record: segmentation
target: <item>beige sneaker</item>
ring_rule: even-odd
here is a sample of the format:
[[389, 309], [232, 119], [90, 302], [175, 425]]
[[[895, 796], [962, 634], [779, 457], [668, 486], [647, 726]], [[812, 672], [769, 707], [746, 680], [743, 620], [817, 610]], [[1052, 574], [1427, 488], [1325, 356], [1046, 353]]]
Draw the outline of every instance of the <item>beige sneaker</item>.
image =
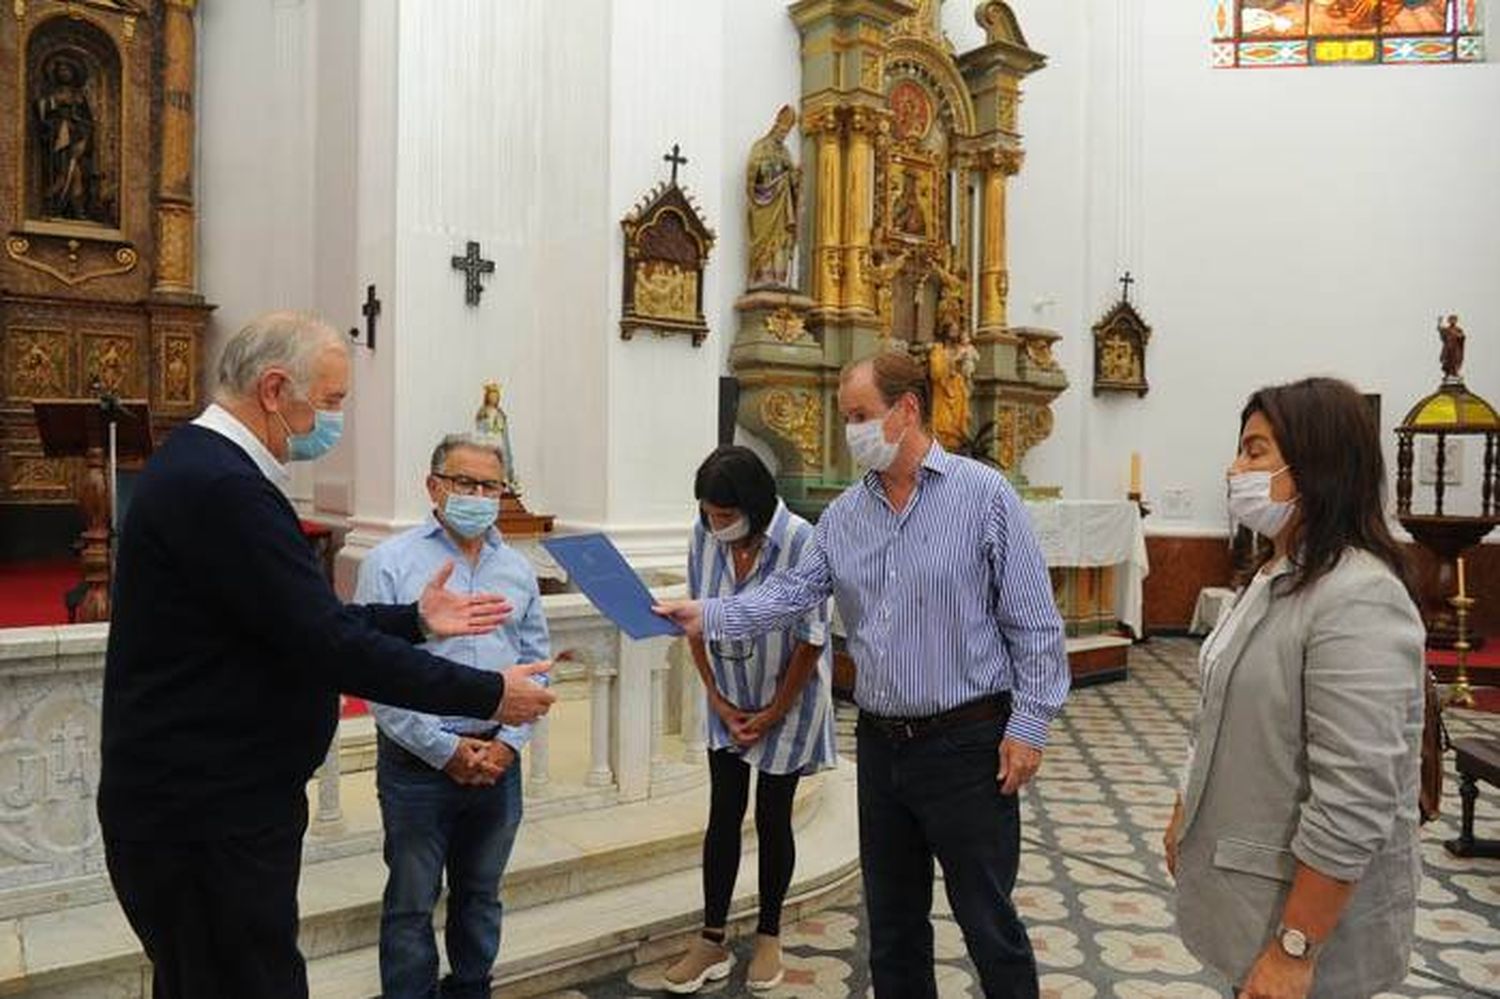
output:
[[699, 936], [695, 938], [686, 953], [664, 971], [663, 984], [666, 991], [675, 994], [692, 994], [700, 990], [706, 983], [727, 978], [733, 965], [733, 956], [726, 947]]
[[752, 957], [748, 968], [747, 987], [753, 991], [766, 991], [777, 987], [783, 980], [782, 952], [779, 937], [757, 934]]

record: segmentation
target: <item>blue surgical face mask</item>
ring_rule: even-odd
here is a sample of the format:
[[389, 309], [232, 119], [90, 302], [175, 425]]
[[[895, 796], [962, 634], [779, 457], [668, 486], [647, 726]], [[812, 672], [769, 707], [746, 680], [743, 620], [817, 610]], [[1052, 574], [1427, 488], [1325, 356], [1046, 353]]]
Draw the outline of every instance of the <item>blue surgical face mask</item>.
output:
[[279, 411], [275, 414], [280, 421], [287, 435], [288, 461], [309, 461], [321, 457], [333, 448], [342, 436], [344, 421], [343, 412], [329, 411], [314, 408], [315, 418], [313, 428], [306, 434], [294, 434]]
[[465, 539], [473, 539], [482, 535], [495, 524], [499, 511], [499, 500], [493, 497], [473, 496], [450, 493], [443, 504], [443, 522]]

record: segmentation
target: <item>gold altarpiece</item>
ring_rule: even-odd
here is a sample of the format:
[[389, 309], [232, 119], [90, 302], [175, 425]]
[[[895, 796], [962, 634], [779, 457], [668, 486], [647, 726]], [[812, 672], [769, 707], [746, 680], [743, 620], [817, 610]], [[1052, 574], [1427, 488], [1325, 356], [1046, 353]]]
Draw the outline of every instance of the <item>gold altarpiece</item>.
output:
[[210, 309], [197, 292], [194, 194], [195, 0], [10, 0], [0, 12], [0, 71], [10, 79], [0, 89], [0, 392], [0, 505], [71, 503], [85, 462], [44, 458], [33, 417], [33, 399], [88, 398], [102, 391], [150, 403], [156, 440], [201, 409], [202, 334]]
[[1008, 325], [1005, 201], [1008, 181], [1021, 169], [1023, 154], [1017, 123], [1021, 79], [1045, 65], [1045, 57], [1029, 48], [1010, 6], [998, 0], [978, 4], [975, 16], [986, 31], [986, 44], [958, 55], [940, 29], [940, 0], [798, 0], [789, 9], [802, 37], [801, 159], [807, 194], [801, 207], [799, 281], [783, 295], [753, 291], [741, 300], [741, 321], [729, 362], [741, 384], [739, 422], [774, 447], [780, 463], [779, 486], [791, 506], [815, 515], [853, 476], [835, 406], [838, 372], [846, 362], [894, 345], [925, 359], [940, 338], [971, 338], [977, 350], [968, 433], [982, 439], [990, 457], [1021, 484], [1024, 454], [1052, 431], [1051, 402], [1068, 383], [1051, 354], [1054, 332]]

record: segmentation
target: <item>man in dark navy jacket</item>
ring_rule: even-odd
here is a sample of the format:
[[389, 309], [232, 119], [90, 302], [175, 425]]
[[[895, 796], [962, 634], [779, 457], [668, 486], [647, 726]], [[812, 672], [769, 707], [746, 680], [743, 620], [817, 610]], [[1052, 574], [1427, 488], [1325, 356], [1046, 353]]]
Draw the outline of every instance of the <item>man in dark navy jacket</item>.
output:
[[443, 587], [453, 566], [440, 570], [415, 605], [346, 607], [331, 590], [280, 486], [286, 481], [285, 461], [315, 459], [338, 440], [349, 373], [347, 350], [335, 329], [299, 313], [271, 313], [252, 322], [229, 341], [220, 360], [216, 401], [192, 424], [176, 431], [148, 463], [138, 482], [120, 544], [104, 687], [101, 778], [98, 803], [109, 871], [120, 903], [153, 964], [155, 999], [296, 999], [307, 995], [305, 967], [297, 946], [297, 885], [307, 812], [306, 786], [336, 730], [339, 691], [426, 712], [526, 723], [546, 713], [554, 695], [529, 678], [550, 664], [521, 664], [499, 673], [469, 669], [413, 647], [427, 637], [487, 633], [511, 612], [503, 597], [453, 593]]

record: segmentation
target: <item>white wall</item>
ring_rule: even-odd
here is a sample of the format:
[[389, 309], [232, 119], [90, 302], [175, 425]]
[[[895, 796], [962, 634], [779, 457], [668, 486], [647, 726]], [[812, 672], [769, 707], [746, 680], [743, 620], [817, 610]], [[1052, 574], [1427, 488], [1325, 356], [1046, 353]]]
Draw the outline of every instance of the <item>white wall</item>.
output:
[[[517, 466], [529, 507], [567, 517], [597, 516], [603, 508], [603, 485], [595, 472], [604, 462], [604, 247], [608, 232], [602, 166], [606, 161], [608, 4], [601, 0], [560, 4], [539, 0], [498, 4], [483, 0], [455, 0], [440, 7], [406, 1], [400, 5], [395, 321], [390, 327], [396, 358], [394, 460], [396, 520], [419, 518], [429, 507], [422, 483], [431, 447], [443, 434], [470, 429], [486, 379], [501, 380]], [[464, 303], [464, 277], [449, 264], [474, 239], [494, 265], [477, 308]]]
[[[692, 473], [716, 439], [715, 417], [720, 344], [733, 331], [720, 320], [723, 311], [709, 306], [734, 294], [735, 246], [715, 245], [704, 280], [705, 313], [712, 325], [709, 339], [696, 348], [688, 337], [636, 334], [630, 342], [620, 338], [618, 327], [624, 261], [621, 235], [617, 226], [610, 240], [608, 285], [600, 290], [609, 302], [609, 328], [599, 333], [609, 341], [608, 502], [609, 526], [618, 533], [656, 533], [680, 536], [692, 521]], [[611, 37], [609, 217], [617, 223], [654, 185], [670, 176], [670, 166], [661, 159], [677, 143], [690, 162], [680, 168], [679, 181], [717, 232], [728, 212], [720, 179], [733, 168], [722, 139], [724, 5], [693, 0], [615, 0]]]
[[[264, 307], [313, 305], [342, 327], [356, 324], [365, 283], [378, 282], [385, 305], [377, 354], [357, 350], [350, 444], [316, 468], [319, 503], [379, 526], [409, 522], [426, 511], [420, 483], [427, 450], [439, 434], [469, 426], [483, 380], [501, 379], [528, 504], [574, 525], [603, 525], [621, 535], [677, 543], [692, 514], [691, 473], [715, 439], [716, 387], [738, 319], [731, 306], [744, 284], [743, 158], [780, 104], [798, 100], [798, 38], [782, 0], [573, 0], [452, 0], [440, 6], [400, 0], [262, 0], [202, 6], [201, 157], [202, 289], [219, 307], [209, 357], [224, 334]], [[1050, 62], [1026, 83], [1022, 117], [1028, 160], [1010, 190], [1011, 322], [1056, 328], [1072, 386], [1056, 405], [1056, 432], [1028, 458], [1027, 473], [1078, 498], [1122, 495], [1130, 451], [1142, 451], [1153, 529], [1211, 531], [1222, 528], [1222, 470], [1231, 452], [1239, 403], [1256, 385], [1317, 372], [1339, 373], [1384, 396], [1385, 431], [1437, 381], [1435, 315], [1457, 310], [1471, 333], [1469, 381], [1481, 393], [1500, 394], [1493, 330], [1499, 321], [1499, 137], [1487, 119], [1500, 96], [1500, 68], [1493, 66], [1210, 71], [1205, 19], [1175, 3], [1014, 0], [1028, 39]], [[680, 174], [719, 234], [704, 289], [709, 340], [619, 338], [620, 218], [667, 169], [660, 156], [676, 141], [691, 161]], [[1092, 396], [1090, 325], [1114, 299], [1125, 267], [1139, 278], [1135, 297], [1154, 329], [1146, 399]], [[479, 309], [468, 308], [448, 259], [472, 237], [497, 264]], [[948, 0], [943, 23], [961, 51], [983, 41], [967, 0]], [[1176, 522], [1162, 515], [1164, 490], [1183, 489], [1192, 510]]]
[[[1500, 94], [1500, 66], [1379, 67], [1246, 71], [1209, 70], [1205, 20], [1175, 5], [1126, 0], [1113, 4], [1019, 0], [1015, 5], [1032, 45], [1050, 55], [1049, 66], [1031, 79], [1022, 111], [1029, 157], [1011, 191], [1012, 322], [1024, 322], [1036, 297], [1056, 297], [1059, 304], [1042, 322], [1067, 336], [1059, 352], [1074, 384], [1057, 404], [1058, 429], [1027, 466], [1035, 481], [1060, 481], [1073, 496], [1121, 496], [1131, 451], [1142, 451], [1153, 531], [1222, 531], [1224, 524], [1222, 471], [1232, 457], [1239, 407], [1255, 387], [1314, 374], [1335, 374], [1383, 397], [1383, 434], [1394, 466], [1394, 427], [1411, 403], [1438, 385], [1436, 314], [1457, 310], [1470, 332], [1468, 383], [1493, 398], [1500, 390], [1500, 356], [1486, 332], [1499, 322], [1500, 198], [1492, 181], [1500, 165], [1500, 137], [1488, 125]], [[1118, 296], [1117, 276], [1128, 267], [1139, 280], [1134, 297], [1155, 331], [1148, 353], [1149, 396], [1093, 398], [1089, 326]], [[1182, 518], [1163, 517], [1163, 493], [1184, 490], [1192, 509]]]
[[[307, 98], [316, 75], [315, 5], [285, 1], [276, 3], [208, 3], [199, 7], [198, 155], [199, 289], [216, 308], [210, 319], [203, 354], [210, 381], [224, 340], [254, 315], [275, 308], [307, 308], [314, 288], [313, 218], [314, 190], [310, 169], [316, 144], [314, 106]], [[308, 469], [298, 469], [291, 490], [295, 497], [310, 496], [312, 479]]]
[[1383, 432], [1394, 468], [1394, 424], [1440, 380], [1435, 316], [1456, 310], [1470, 331], [1469, 383], [1492, 398], [1500, 391], [1500, 354], [1491, 331], [1500, 326], [1500, 192], [1500, 138], [1492, 124], [1500, 98], [1500, 66], [1313, 68], [1283, 72], [1209, 71], [1200, 26], [1143, 2], [1143, 163], [1139, 197], [1143, 236], [1141, 299], [1154, 325], [1153, 390], [1135, 423], [1111, 423], [1101, 407], [1094, 415], [1098, 445], [1090, 485], [1099, 486], [1106, 453], [1123, 454], [1137, 439], [1146, 455], [1150, 493], [1178, 485], [1191, 490], [1196, 524], [1222, 526], [1222, 469], [1232, 456], [1239, 405], [1259, 385], [1315, 374], [1336, 374], [1383, 396]]

